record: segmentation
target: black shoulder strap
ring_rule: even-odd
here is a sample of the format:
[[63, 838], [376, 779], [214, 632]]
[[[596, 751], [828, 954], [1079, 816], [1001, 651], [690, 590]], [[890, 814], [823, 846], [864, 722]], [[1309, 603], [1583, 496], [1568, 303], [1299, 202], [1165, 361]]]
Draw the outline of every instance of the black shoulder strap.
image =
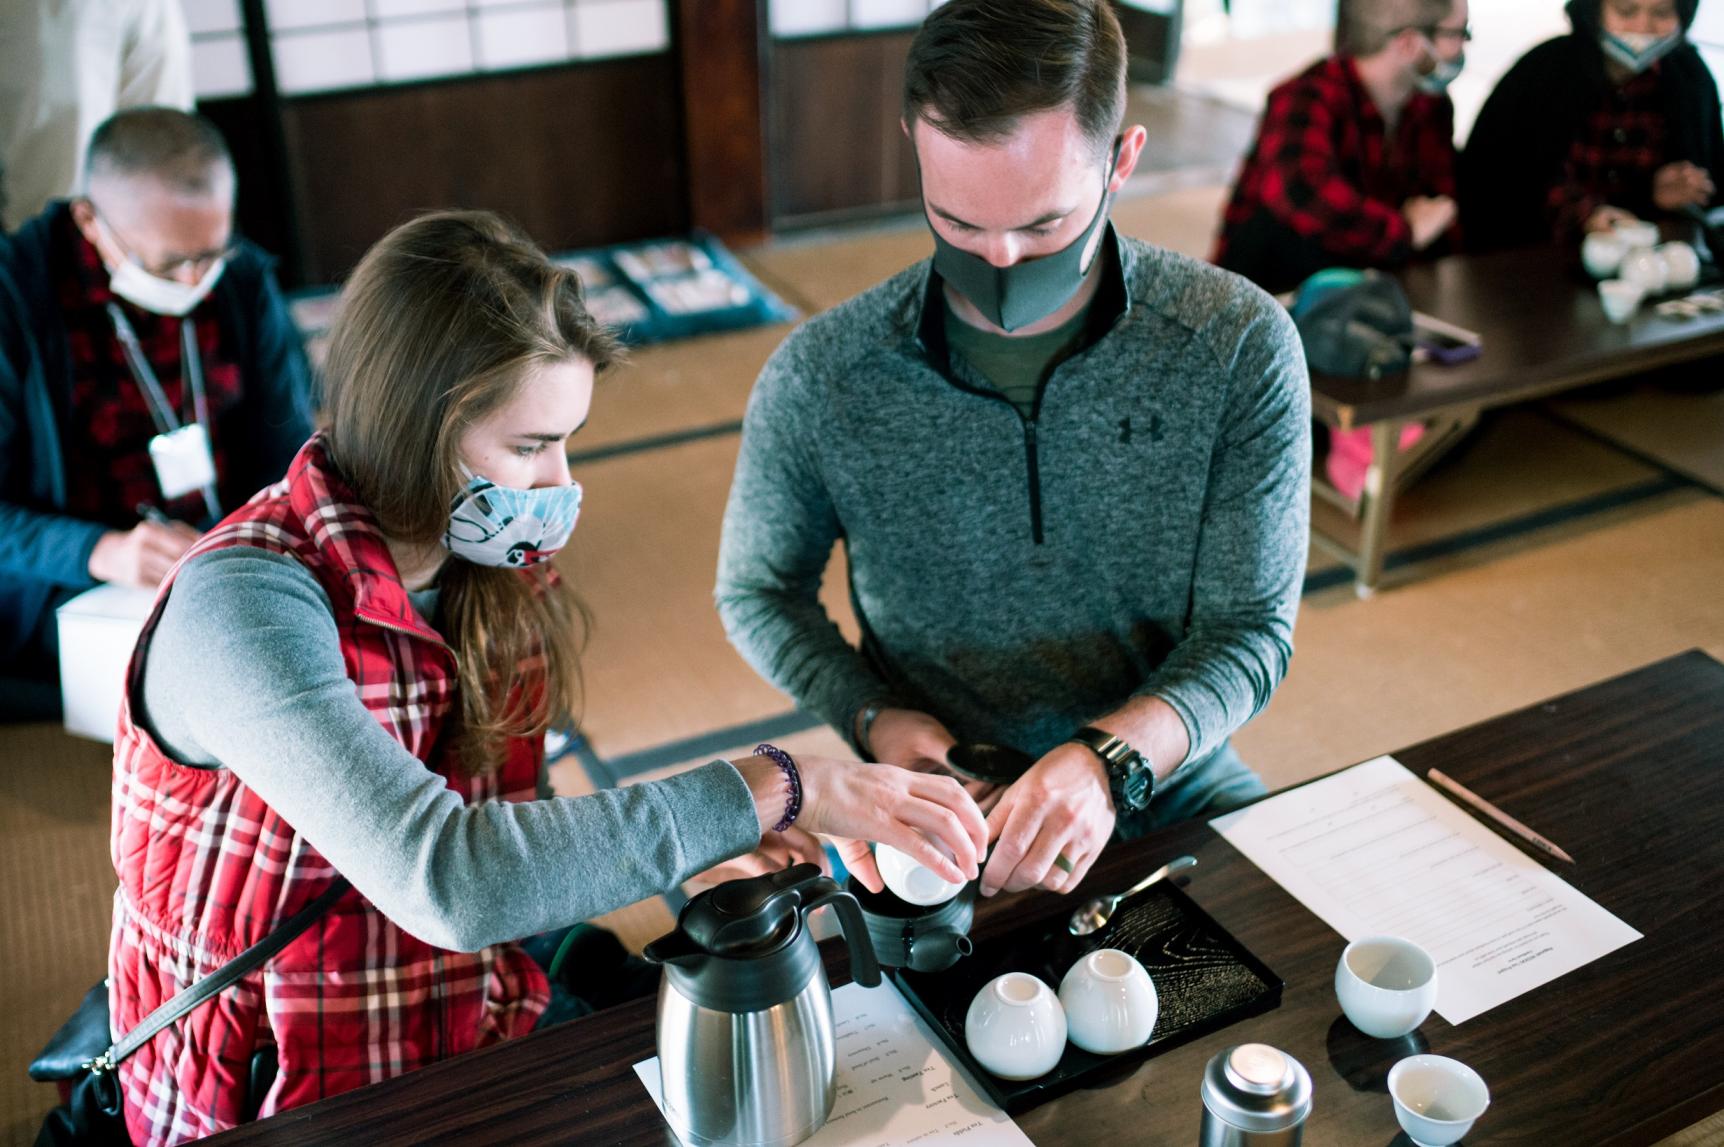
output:
[[97, 1059], [90, 1062], [89, 1069], [98, 1074], [109, 1071], [148, 1042], [157, 1034], [208, 1000], [214, 997], [266, 962], [302, 933], [351, 889], [346, 878], [337, 877], [331, 887], [268, 935], [228, 963], [159, 1006]]

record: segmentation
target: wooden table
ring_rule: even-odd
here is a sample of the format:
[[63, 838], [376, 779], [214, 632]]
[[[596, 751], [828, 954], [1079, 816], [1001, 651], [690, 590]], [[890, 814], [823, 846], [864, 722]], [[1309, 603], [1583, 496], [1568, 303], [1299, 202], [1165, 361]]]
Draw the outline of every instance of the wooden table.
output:
[[[1628, 325], [1612, 325], [1604, 316], [1595, 286], [1561, 249], [1543, 248], [1477, 256], [1459, 255], [1408, 268], [1398, 276], [1416, 310], [1482, 335], [1481, 356], [1459, 365], [1419, 364], [1403, 375], [1376, 380], [1313, 376], [1313, 414], [1337, 429], [1370, 428], [1373, 448], [1362, 495], [1356, 503], [1341, 497], [1319, 477], [1314, 484], [1320, 495], [1338, 502], [1360, 522], [1357, 548], [1329, 533], [1316, 533], [1313, 539], [1354, 568], [1359, 596], [1370, 596], [1381, 576], [1396, 485], [1469, 429], [1481, 411], [1724, 353], [1724, 313], [1683, 321], [1661, 318], [1646, 304]], [[1398, 449], [1403, 426], [1427, 423], [1426, 438], [1407, 452]]]
[[[1252, 1039], [1293, 1053], [1314, 1075], [1315, 1105], [1304, 1139], [1315, 1147], [1404, 1147], [1382, 1077], [1414, 1039], [1475, 1066], [1491, 1087], [1494, 1102], [1466, 1142], [1562, 1147], [1649, 1144], [1724, 1108], [1724, 732], [1724, 665], [1692, 651], [1607, 682], [1404, 750], [1396, 756], [1416, 773], [1437, 766], [1561, 844], [1579, 860], [1564, 876], [1645, 937], [1455, 1029], [1433, 1014], [1413, 1038], [1379, 1043], [1362, 1037], [1341, 1019], [1331, 980], [1344, 941], [1201, 821], [1174, 826], [1104, 853], [1081, 891], [1113, 891], [1167, 858], [1189, 852], [1201, 859], [1188, 892], [1287, 982], [1279, 1008], [1148, 1060], [1105, 1087], [1070, 1093], [1023, 1114], [1018, 1122], [1036, 1144], [1195, 1144], [1201, 1115], [1198, 1089], [1203, 1065], [1219, 1050]], [[211, 1140], [226, 1147], [273, 1144], [671, 1144], [675, 1142], [630, 1066], [654, 1054], [653, 1004], [641, 1001], [272, 1118]], [[980, 908], [977, 932], [992, 932], [1069, 910], [1072, 900], [1038, 893], [997, 897]], [[826, 954], [836, 982], [845, 978], [843, 957], [829, 943]]]

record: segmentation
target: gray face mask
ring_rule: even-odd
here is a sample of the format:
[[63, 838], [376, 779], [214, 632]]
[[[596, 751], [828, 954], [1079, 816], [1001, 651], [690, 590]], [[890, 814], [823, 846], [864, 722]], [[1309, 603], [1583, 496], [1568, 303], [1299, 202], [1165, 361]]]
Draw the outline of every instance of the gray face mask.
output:
[[1632, 73], [1638, 75], [1682, 44], [1685, 35], [1680, 31], [1661, 37], [1650, 34], [1626, 34], [1619, 36], [1600, 31], [1600, 43], [1604, 54]]
[[984, 258], [951, 245], [929, 221], [935, 242], [934, 269], [941, 279], [965, 296], [989, 322], [1008, 332], [1031, 325], [1058, 310], [1076, 294], [1088, 270], [1082, 259], [1091, 239], [1106, 220], [1112, 196], [1106, 189], [1115, 169], [1120, 145], [1115, 144], [1104, 179], [1104, 193], [1093, 218], [1082, 234], [1058, 252], [998, 268]]
[[1464, 67], [1464, 55], [1459, 55], [1453, 59], [1446, 61], [1440, 59], [1436, 60], [1432, 71], [1419, 76], [1415, 82], [1419, 91], [1431, 95], [1441, 95], [1446, 93], [1452, 83], [1461, 73]]

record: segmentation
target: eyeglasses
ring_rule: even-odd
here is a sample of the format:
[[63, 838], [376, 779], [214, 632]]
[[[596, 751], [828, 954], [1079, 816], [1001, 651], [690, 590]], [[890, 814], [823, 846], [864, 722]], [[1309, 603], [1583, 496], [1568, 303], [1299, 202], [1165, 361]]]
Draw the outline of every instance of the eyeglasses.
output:
[[137, 255], [92, 203], [90, 207], [93, 215], [126, 259], [150, 275], [165, 279], [174, 279], [179, 271], [189, 269], [195, 278], [201, 278], [219, 261], [231, 260], [237, 253], [239, 245], [231, 240], [217, 249], [155, 264], [147, 263]]
[[1470, 43], [1473, 38], [1473, 32], [1469, 24], [1459, 28], [1437, 26], [1419, 27], [1410, 29], [1418, 31], [1434, 41], [1440, 39], [1449, 39], [1458, 40], [1462, 43]]

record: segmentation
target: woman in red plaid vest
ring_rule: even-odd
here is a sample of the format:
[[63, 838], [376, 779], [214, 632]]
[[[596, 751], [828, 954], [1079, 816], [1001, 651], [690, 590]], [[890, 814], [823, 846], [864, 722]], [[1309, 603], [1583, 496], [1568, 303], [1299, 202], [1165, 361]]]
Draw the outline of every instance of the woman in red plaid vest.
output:
[[824, 856], [815, 833], [831, 833], [865, 886], [880, 887], [865, 841], [895, 843], [950, 879], [974, 878], [987, 833], [979, 810], [955, 781], [896, 768], [787, 755], [772, 747], [660, 781], [575, 799], [544, 796], [543, 732], [572, 709], [582, 611], [548, 562], [572, 530], [581, 495], [564, 462], [567, 438], [586, 421], [595, 375], [614, 360], [615, 344], [585, 309], [577, 279], [489, 214], [443, 212], [401, 226], [367, 254], [347, 286], [325, 369], [326, 427], [303, 447], [286, 476], [209, 532], [170, 572], [134, 655], [116, 748], [112, 856], [119, 877], [109, 963], [113, 1031], [122, 1035], [157, 1006], [261, 939], [344, 875], [354, 890], [260, 970], [160, 1034], [119, 1068], [128, 1126], [136, 1144], [180, 1143], [532, 1030], [553, 995], [544, 970], [515, 942], [642, 899], [720, 864], [722, 876]]

